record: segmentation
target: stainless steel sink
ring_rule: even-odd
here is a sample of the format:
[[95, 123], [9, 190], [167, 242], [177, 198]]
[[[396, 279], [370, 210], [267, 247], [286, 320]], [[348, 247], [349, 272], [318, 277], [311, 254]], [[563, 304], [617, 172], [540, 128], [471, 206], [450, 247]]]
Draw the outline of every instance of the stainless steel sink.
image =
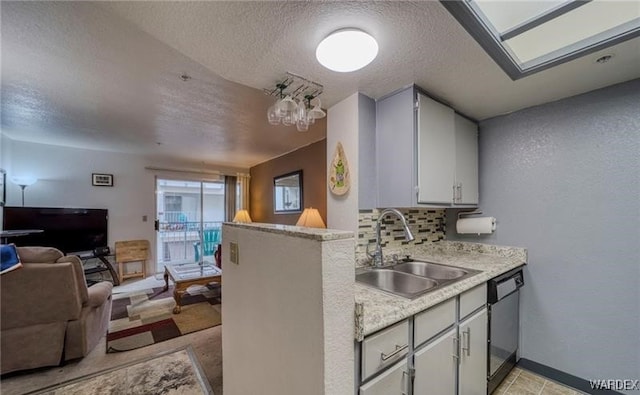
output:
[[412, 299], [427, 293], [480, 273], [481, 271], [422, 261], [410, 261], [400, 263], [382, 268], [364, 268], [356, 270], [356, 281], [365, 285], [400, 296]]
[[393, 270], [385, 269], [372, 269], [356, 274], [356, 281], [397, 295], [412, 299], [438, 286], [438, 282], [434, 280], [422, 277], [412, 275]]
[[393, 266], [393, 270], [407, 273], [436, 280], [453, 280], [464, 276], [470, 272], [464, 269], [428, 262], [418, 261], [412, 261], [398, 264]]

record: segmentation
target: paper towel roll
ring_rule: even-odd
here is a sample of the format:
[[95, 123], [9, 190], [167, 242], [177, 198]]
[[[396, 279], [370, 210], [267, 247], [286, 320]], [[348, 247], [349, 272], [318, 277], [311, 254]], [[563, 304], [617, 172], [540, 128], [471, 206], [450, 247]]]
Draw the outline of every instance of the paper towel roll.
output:
[[456, 225], [456, 230], [458, 234], [491, 234], [496, 228], [496, 219], [493, 217], [476, 217], [472, 218], [466, 218], [458, 219]]

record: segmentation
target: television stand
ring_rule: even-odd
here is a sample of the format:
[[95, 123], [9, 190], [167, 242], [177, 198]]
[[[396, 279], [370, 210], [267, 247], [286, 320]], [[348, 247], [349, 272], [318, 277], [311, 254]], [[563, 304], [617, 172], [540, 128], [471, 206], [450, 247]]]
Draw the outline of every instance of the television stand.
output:
[[[84, 270], [85, 276], [98, 273], [102, 274], [104, 272], [108, 271], [111, 276], [112, 283], [116, 286], [120, 284], [118, 276], [114, 266], [115, 255], [101, 255], [99, 256], [83, 254], [79, 257], [82, 262]], [[87, 279], [88, 285], [92, 285], [96, 281]]]
[[22, 236], [26, 236], [32, 234], [41, 233], [44, 231], [41, 229], [26, 229], [22, 230], [4, 230], [0, 231], [0, 242], [3, 244], [8, 244], [8, 239], [10, 238]]

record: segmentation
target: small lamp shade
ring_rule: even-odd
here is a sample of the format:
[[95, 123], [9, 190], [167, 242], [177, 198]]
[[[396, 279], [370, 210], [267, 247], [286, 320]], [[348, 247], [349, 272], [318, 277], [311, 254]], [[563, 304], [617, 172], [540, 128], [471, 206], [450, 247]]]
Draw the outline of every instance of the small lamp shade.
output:
[[37, 182], [37, 178], [29, 176], [25, 176], [21, 177], [12, 177], [12, 182], [17, 185], [22, 186], [29, 186], [34, 184]]
[[236, 214], [233, 220], [233, 222], [238, 223], [251, 223], [252, 221], [249, 214], [247, 210], [239, 210]]
[[295, 226], [300, 226], [318, 228], [326, 228], [326, 226], [322, 219], [320, 214], [318, 210], [314, 208], [305, 208], [303, 212], [297, 222]]

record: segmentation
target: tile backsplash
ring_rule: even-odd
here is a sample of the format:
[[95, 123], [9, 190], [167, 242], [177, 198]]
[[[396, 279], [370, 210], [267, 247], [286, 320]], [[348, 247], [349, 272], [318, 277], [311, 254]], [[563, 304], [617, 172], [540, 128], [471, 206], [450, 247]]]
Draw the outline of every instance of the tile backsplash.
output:
[[[432, 209], [411, 208], [407, 209], [399, 209], [405, 217], [408, 225], [415, 237], [414, 241], [408, 242], [404, 240], [404, 234], [400, 220], [396, 216], [388, 215], [383, 218], [381, 225], [381, 243], [383, 247], [400, 247], [404, 245], [418, 245], [436, 242], [444, 239], [445, 235], [445, 230], [446, 216], [445, 209]], [[369, 248], [371, 252], [375, 249], [376, 233], [376, 221], [380, 213], [379, 209], [359, 210], [359, 226], [356, 247], [356, 255], [362, 256], [366, 250], [367, 244], [371, 244]]]

